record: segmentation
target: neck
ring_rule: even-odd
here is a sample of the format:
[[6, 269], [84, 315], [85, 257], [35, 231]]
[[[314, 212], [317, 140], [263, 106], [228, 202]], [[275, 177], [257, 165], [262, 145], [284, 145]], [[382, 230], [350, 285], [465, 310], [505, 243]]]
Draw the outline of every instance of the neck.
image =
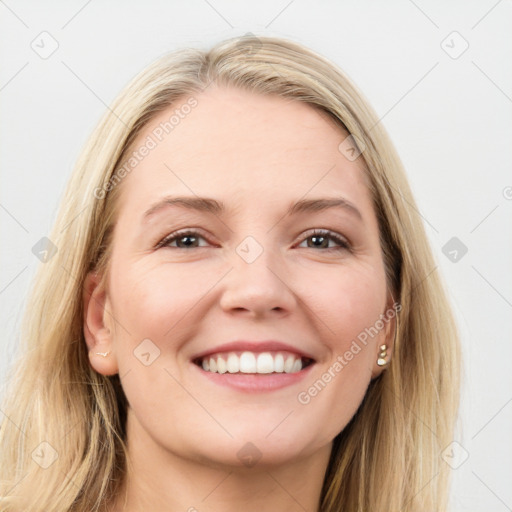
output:
[[281, 465], [261, 467], [257, 465], [251, 468], [203, 463], [174, 454], [154, 442], [131, 416], [130, 411], [128, 416], [127, 442], [129, 459], [127, 473], [119, 494], [115, 497], [112, 512], [140, 512], [150, 510], [157, 512], [179, 511], [188, 512], [232, 511], [257, 512], [264, 510], [295, 512], [318, 512], [322, 487], [331, 449], [331, 443], [309, 456]]

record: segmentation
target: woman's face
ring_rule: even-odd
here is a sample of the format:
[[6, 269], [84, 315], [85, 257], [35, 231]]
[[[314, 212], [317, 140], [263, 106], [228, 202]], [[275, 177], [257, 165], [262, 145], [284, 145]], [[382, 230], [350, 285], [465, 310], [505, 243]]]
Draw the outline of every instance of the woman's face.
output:
[[[90, 360], [101, 374], [119, 373], [129, 404], [129, 433], [147, 448], [209, 464], [279, 464], [330, 449], [330, 442], [346, 426], [362, 401], [370, 381], [381, 371], [376, 363], [380, 344], [390, 341], [390, 322], [376, 334], [368, 335], [392, 302], [387, 292], [377, 221], [363, 174], [362, 159], [338, 148], [347, 136], [328, 116], [299, 101], [260, 95], [231, 88], [210, 86], [204, 93], [185, 98], [151, 120], [132, 145], [141, 157], [122, 180], [107, 294], [96, 288], [96, 300], [90, 301], [87, 322], [88, 340], [101, 340], [97, 347], [112, 349], [112, 356]], [[99, 305], [104, 306], [104, 329], [92, 320]], [[341, 200], [336, 207], [314, 202]]]

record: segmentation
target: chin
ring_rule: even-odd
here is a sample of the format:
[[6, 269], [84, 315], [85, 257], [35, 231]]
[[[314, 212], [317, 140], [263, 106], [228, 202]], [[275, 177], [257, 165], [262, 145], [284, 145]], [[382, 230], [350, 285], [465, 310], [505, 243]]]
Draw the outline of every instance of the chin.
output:
[[296, 434], [288, 436], [277, 436], [272, 440], [272, 434], [268, 437], [260, 433], [255, 433], [252, 437], [250, 431], [244, 435], [237, 436], [222, 443], [213, 442], [211, 449], [200, 454], [201, 462], [214, 467], [222, 467], [227, 470], [231, 471], [236, 468], [240, 470], [253, 469], [265, 469], [269, 470], [287, 464], [299, 461], [322, 447], [312, 445], [306, 440], [302, 441], [297, 438]]

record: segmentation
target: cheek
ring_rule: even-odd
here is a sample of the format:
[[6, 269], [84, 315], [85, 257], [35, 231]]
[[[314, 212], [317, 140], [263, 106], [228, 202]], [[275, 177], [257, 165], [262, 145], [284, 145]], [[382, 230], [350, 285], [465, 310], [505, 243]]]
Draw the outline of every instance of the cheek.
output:
[[321, 340], [326, 348], [325, 355], [317, 369], [305, 383], [296, 399], [302, 407], [321, 420], [326, 438], [333, 437], [350, 421], [363, 399], [370, 382], [375, 356], [374, 346], [379, 340], [380, 333], [376, 335], [368, 334], [381, 316], [386, 291], [383, 270], [374, 264], [357, 269], [353, 268], [332, 275], [324, 281], [326, 285], [315, 294], [316, 301], [313, 305], [315, 313], [319, 320], [317, 324], [324, 334]]
[[356, 268], [343, 268], [331, 273], [322, 280], [326, 285], [317, 288], [312, 300], [312, 306], [319, 317], [325, 325], [330, 349], [338, 354], [347, 350], [352, 341], [367, 329], [374, 325], [382, 313], [385, 302], [386, 290], [384, 272], [377, 263]]
[[165, 264], [149, 261], [142, 264], [119, 266], [117, 271], [112, 273], [112, 286], [117, 292], [112, 305], [113, 313], [125, 329], [117, 329], [118, 335], [124, 338], [130, 333], [130, 344], [137, 345], [143, 338], [155, 339], [161, 345], [164, 340], [168, 341], [174, 338], [186, 328], [193, 328], [195, 323], [186, 320], [193, 317], [195, 309], [205, 297], [222, 275], [209, 266], [189, 264]]
[[111, 305], [115, 320], [115, 344], [120, 376], [126, 376], [122, 381], [125, 393], [131, 406], [142, 424], [147, 424], [150, 430], [157, 424], [153, 412], [158, 410], [163, 412], [164, 404], [186, 403], [190, 401], [186, 392], [177, 384], [173, 377], [182, 382], [185, 368], [179, 365], [176, 359], [182, 345], [194, 337], [199, 323], [198, 312], [201, 308], [201, 302], [219, 279], [213, 268], [190, 264], [185, 271], [183, 264], [165, 264], [148, 261], [144, 262], [118, 265], [111, 275], [111, 284], [116, 293]]
[[317, 299], [313, 306], [323, 328], [323, 341], [326, 347], [326, 358], [322, 360], [318, 368], [305, 383], [297, 397], [303, 411], [307, 411], [322, 422], [325, 440], [330, 440], [342, 430], [356, 412], [363, 399], [370, 382], [375, 358], [375, 344], [379, 342], [381, 333], [372, 336], [367, 334], [378, 321], [382, 313], [386, 295], [384, 272], [377, 263], [356, 269], [333, 273], [325, 282], [322, 292], [316, 294]]

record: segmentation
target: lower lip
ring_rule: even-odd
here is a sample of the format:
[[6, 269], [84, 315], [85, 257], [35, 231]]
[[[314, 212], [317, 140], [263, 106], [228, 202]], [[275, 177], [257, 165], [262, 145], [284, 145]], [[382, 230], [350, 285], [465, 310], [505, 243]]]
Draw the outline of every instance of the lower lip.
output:
[[244, 392], [250, 393], [267, 392], [274, 391], [298, 383], [309, 374], [311, 369], [314, 365], [314, 363], [299, 371], [294, 373], [249, 374], [243, 374], [239, 373], [235, 374], [226, 373], [222, 374], [205, 371], [196, 364], [191, 363], [196, 369], [202, 375], [214, 383]]

